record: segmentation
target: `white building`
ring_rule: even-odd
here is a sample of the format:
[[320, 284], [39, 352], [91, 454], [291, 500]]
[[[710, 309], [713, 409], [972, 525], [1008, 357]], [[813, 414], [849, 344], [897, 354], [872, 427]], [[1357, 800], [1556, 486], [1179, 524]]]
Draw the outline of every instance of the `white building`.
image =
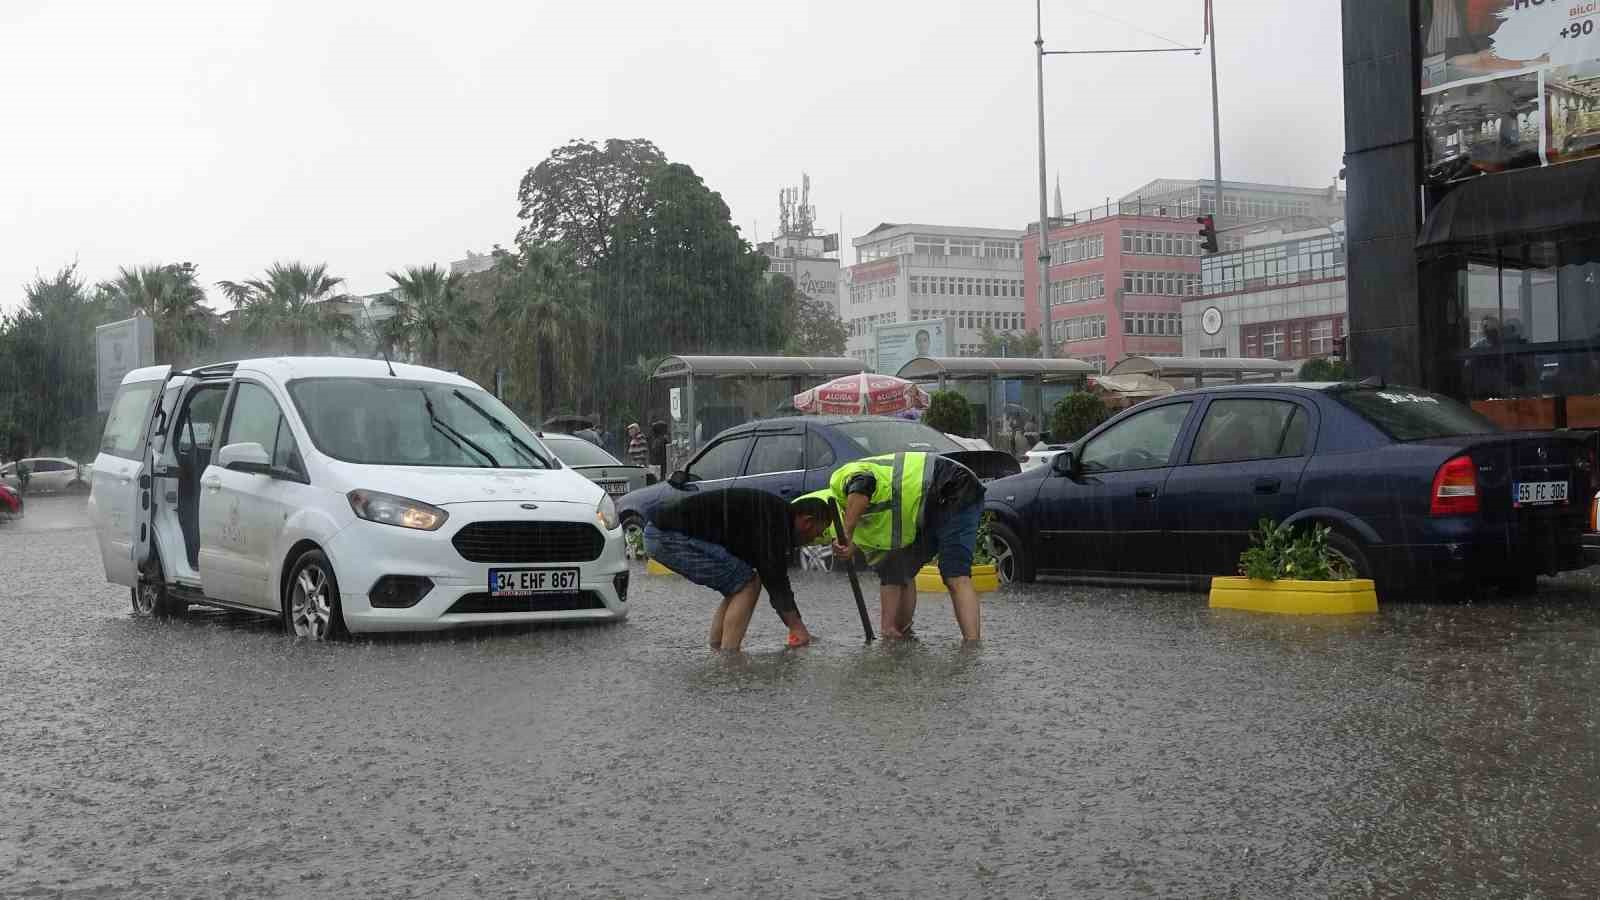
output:
[[875, 326], [938, 319], [950, 321], [956, 355], [982, 355], [981, 331], [986, 327], [997, 333], [1024, 331], [1024, 262], [1021, 258], [1021, 230], [885, 223], [853, 241], [858, 261], [844, 272], [840, 313], [848, 329], [847, 353], [870, 367], [876, 367]]
[[808, 297], [837, 305], [840, 297], [841, 265], [838, 255], [838, 235], [796, 235], [780, 236], [759, 245], [757, 250], [770, 259], [768, 278], [782, 275], [791, 279], [800, 293]]
[[451, 261], [449, 268], [450, 275], [470, 275], [487, 271], [495, 266], [495, 258], [492, 253], [480, 254], [468, 250], [466, 259]]
[[1295, 217], [1232, 230], [1242, 249], [1203, 258], [1200, 294], [1183, 300], [1183, 344], [1185, 357], [1265, 358], [1298, 361], [1334, 355], [1348, 328], [1348, 313], [1344, 222], [1321, 223], [1314, 217]]

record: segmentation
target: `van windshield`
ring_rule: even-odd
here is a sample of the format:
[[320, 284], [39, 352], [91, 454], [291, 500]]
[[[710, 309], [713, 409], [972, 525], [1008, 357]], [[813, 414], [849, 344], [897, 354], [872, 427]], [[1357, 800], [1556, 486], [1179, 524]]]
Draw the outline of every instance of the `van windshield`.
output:
[[540, 469], [555, 468], [549, 451], [534, 434], [495, 398], [482, 389], [391, 378], [311, 378], [292, 381], [288, 390], [316, 447], [326, 455], [345, 462], [376, 465]]

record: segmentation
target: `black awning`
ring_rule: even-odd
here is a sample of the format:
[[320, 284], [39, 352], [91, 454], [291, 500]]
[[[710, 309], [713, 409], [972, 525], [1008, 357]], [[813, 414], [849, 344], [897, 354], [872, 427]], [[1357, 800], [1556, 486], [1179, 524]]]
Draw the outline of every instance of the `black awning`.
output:
[[1600, 231], [1600, 159], [1479, 176], [1452, 189], [1429, 215], [1416, 246], [1439, 251], [1450, 247], [1516, 245], [1531, 237], [1569, 229]]

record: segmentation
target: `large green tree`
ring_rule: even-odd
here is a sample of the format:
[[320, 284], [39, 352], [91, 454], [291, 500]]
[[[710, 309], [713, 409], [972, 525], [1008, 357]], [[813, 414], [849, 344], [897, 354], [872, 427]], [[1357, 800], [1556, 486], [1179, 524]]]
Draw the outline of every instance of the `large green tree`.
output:
[[299, 356], [313, 351], [327, 352], [339, 341], [349, 339], [355, 330], [348, 303], [356, 302], [342, 291], [343, 279], [330, 275], [326, 264], [309, 265], [298, 262], [272, 264], [261, 277], [240, 282], [222, 281], [217, 284], [235, 305], [234, 321], [245, 337], [255, 342], [256, 353], [289, 352]]
[[120, 268], [116, 277], [98, 285], [99, 301], [115, 313], [145, 315], [154, 321], [156, 361], [181, 365], [193, 361], [210, 341], [213, 333], [214, 314], [205, 303], [205, 293], [195, 277], [194, 266], [186, 264], [164, 264]]
[[49, 278], [37, 277], [24, 288], [24, 302], [15, 312], [0, 318], [0, 454], [11, 456], [58, 452], [89, 462], [98, 436], [100, 420], [96, 410], [94, 328], [127, 310], [109, 307], [104, 294], [89, 295], [74, 266], [67, 266]]
[[1035, 358], [1039, 356], [1041, 348], [1040, 336], [1035, 330], [1021, 333], [1009, 332], [995, 332], [986, 326], [980, 332], [979, 338], [983, 349], [982, 355], [992, 358]]
[[524, 248], [537, 244], [565, 243], [578, 264], [588, 268], [607, 256], [616, 243], [618, 223], [640, 217], [648, 203], [648, 177], [667, 160], [658, 148], [647, 139], [610, 139], [601, 144], [577, 138], [551, 152], [550, 156], [523, 175], [518, 193], [520, 227], [516, 242]]

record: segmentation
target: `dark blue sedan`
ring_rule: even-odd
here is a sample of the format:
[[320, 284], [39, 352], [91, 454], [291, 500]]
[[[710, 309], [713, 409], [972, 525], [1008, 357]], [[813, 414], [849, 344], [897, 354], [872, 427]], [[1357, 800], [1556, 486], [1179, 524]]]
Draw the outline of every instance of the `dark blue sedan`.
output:
[[986, 508], [994, 514], [993, 539], [1004, 577], [1030, 581], [1037, 575], [1184, 579], [1233, 573], [1258, 521], [1328, 524], [1331, 545], [1387, 590], [1467, 581], [1527, 592], [1541, 574], [1580, 568], [1588, 497], [1594, 494], [1595, 458], [1591, 433], [1508, 433], [1454, 400], [1415, 389], [1349, 383], [1221, 387], [1184, 392], [1137, 406], [1101, 425], [1048, 466], [989, 484]]
[[[902, 451], [932, 452], [955, 457], [984, 478], [1004, 477], [1021, 469], [1014, 459], [995, 451], [968, 451], [942, 433], [918, 422], [882, 417], [805, 416], [755, 421], [731, 428], [717, 435], [684, 469], [690, 490], [716, 490], [735, 486], [759, 489], [791, 499], [825, 487], [835, 468], [853, 460]], [[678, 488], [665, 482], [631, 492], [617, 501], [618, 511], [631, 546], [638, 546], [645, 521], [656, 504]]]

